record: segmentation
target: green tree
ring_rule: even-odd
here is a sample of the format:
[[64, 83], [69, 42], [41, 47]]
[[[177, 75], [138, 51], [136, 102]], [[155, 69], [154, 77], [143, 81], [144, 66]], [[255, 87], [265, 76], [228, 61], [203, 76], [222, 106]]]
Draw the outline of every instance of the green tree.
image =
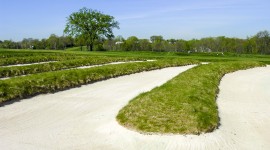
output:
[[21, 42], [21, 47], [24, 49], [31, 49], [33, 45], [32, 43], [34, 39], [32, 38], [24, 38]]
[[134, 51], [139, 49], [139, 39], [135, 36], [130, 36], [132, 37], [128, 37], [124, 44], [125, 50], [129, 51], [133, 51], [134, 49]]
[[261, 31], [256, 34], [255, 36], [257, 45], [258, 45], [258, 48], [261, 54], [263, 54], [270, 53], [270, 34], [266, 29], [265, 31]]
[[39, 39], [34, 39], [32, 40], [32, 44], [31, 48], [34, 49], [41, 49], [40, 43]]
[[176, 44], [177, 40], [175, 39], [168, 39], [165, 43], [165, 50], [168, 51], [173, 51], [177, 52], [177, 49]]
[[12, 41], [13, 40], [4, 40], [1, 45], [2, 45], [2, 48], [13, 49], [18, 49], [18, 44], [17, 43]]
[[140, 39], [139, 42], [139, 46], [140, 50], [145, 51], [150, 51], [152, 49], [150, 41], [147, 39]]
[[73, 36], [78, 37], [78, 36], [83, 37], [87, 45], [88, 49], [88, 50], [92, 51], [94, 46], [95, 40], [99, 39], [102, 35], [108, 38], [113, 38], [114, 36], [112, 31], [114, 27], [115, 28], [119, 29], [119, 22], [115, 21], [113, 16], [107, 15], [95, 10], [89, 9], [84, 7], [77, 12], [72, 13], [68, 18], [67, 21], [66, 27], [64, 31], [65, 33], [71, 35], [69, 36]]
[[85, 39], [84, 35], [78, 35], [80, 36], [76, 36], [75, 40], [75, 44], [76, 46], [80, 46], [80, 50], [83, 51], [83, 46], [86, 42], [85, 43]]
[[164, 50], [163, 47], [162, 43], [164, 40], [162, 36], [154, 36], [156, 35], [152, 36], [151, 35], [150, 39], [152, 43], [152, 47], [153, 49], [151, 50], [156, 51], [160, 51]]
[[59, 43], [59, 37], [57, 35], [53, 34], [51, 34], [49, 38], [47, 40], [47, 45], [48, 43], [47, 47], [50, 49], [54, 49], [54, 50], [58, 49]]
[[59, 44], [58, 49], [65, 49], [69, 47], [72, 47], [74, 45], [74, 41], [72, 37], [68, 36], [62, 36], [60, 37], [59, 38]]
[[40, 43], [40, 49], [46, 49], [47, 44], [47, 40], [45, 38], [41, 40]]
[[118, 36], [117, 36], [114, 38], [105, 40], [103, 44], [103, 47], [107, 50], [125, 50], [125, 46], [124, 42], [125, 44], [125, 39], [120, 35]]
[[245, 45], [244, 44], [246, 52], [249, 53], [257, 54], [258, 52], [257, 43], [256, 42], [256, 38], [252, 37], [251, 38], [247, 38]]

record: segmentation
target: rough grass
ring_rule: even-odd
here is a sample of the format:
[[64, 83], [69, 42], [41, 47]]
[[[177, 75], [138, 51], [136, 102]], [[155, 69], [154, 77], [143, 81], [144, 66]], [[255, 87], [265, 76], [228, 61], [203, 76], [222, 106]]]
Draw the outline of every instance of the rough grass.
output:
[[225, 74], [238, 70], [250, 68], [264, 65], [262, 63], [254, 62], [238, 62], [227, 62], [213, 63], [206, 65], [200, 65], [181, 74], [171, 80], [162, 86], [156, 88], [149, 92], [141, 94], [132, 100], [123, 108], [119, 112], [117, 119], [120, 124], [130, 129], [145, 133], [163, 133], [186, 134], [198, 134], [212, 131], [218, 127], [219, 122], [217, 105], [216, 104], [216, 96], [218, 92], [218, 86], [221, 79]]
[[0, 105], [2, 101], [3, 102], [12, 100], [17, 99], [27, 98], [27, 97], [42, 93], [48, 93], [66, 89], [102, 80], [119, 76], [145, 71], [159, 69], [167, 67], [179, 66], [198, 63], [198, 61], [190, 60], [186, 60], [172, 59], [170, 60], [163, 60], [151, 62], [130, 63], [124, 64], [113, 65], [83, 69], [66, 70], [36, 74], [4, 80], [0, 80]]
[[3, 66], [12, 65], [21, 64], [34, 63], [50, 61], [57, 61], [70, 60], [84, 58], [86, 57], [82, 56], [53, 56], [47, 55], [49, 56], [33, 56], [21, 57], [23, 56], [17, 57], [1, 58], [0, 61], [0, 67]]
[[106, 57], [102, 56], [104, 57], [92, 57], [80, 59], [67, 60], [65, 61], [53, 62], [42, 64], [36, 64], [25, 66], [2, 67], [0, 67], [0, 78], [9, 77], [19, 76], [23, 75], [40, 73], [45, 72], [55, 71], [60, 70], [74, 68], [83, 66], [87, 66], [104, 64], [113, 62], [117, 62], [121, 61], [123, 62], [139, 60], [141, 60], [142, 61], [146, 59], [133, 58], [129, 57], [128, 58], [118, 57]]
[[[162, 52], [140, 51], [107, 51], [103, 52], [93, 51], [72, 51], [72, 49], [79, 49], [79, 47], [75, 47], [75, 48], [68, 49], [63, 51], [64, 50], [14, 50], [0, 49], [0, 57], [3, 58], [15, 57], [30, 56], [37, 56], [41, 54], [44, 54], [44, 56], [50, 55], [59, 56], [98, 56], [121, 57], [136, 57], [148, 59], [172, 58], [191, 59], [195, 59], [204, 62], [211, 62], [232, 61], [240, 60], [243, 61], [258, 61], [270, 64], [270, 55], [247, 54], [224, 53], [224, 56], [220, 53], [216, 52], [208, 53], [190, 53], [190, 54], [183, 52]], [[0, 64], [1, 66], [1, 61], [0, 60]], [[6, 65], [7, 64], [2, 64], [2, 65]]]

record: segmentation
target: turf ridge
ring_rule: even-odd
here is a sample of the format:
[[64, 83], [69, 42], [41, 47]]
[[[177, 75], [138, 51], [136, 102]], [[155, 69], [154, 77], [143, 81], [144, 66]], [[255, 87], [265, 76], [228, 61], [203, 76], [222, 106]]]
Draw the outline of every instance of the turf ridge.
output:
[[264, 66], [264, 63], [254, 62], [234, 61], [236, 62], [225, 62], [211, 63], [207, 65], [200, 65], [180, 74], [163, 85], [154, 89], [149, 92], [143, 93], [133, 99], [123, 108], [119, 112], [116, 118], [120, 124], [130, 129], [141, 133], [154, 134], [160, 133], [173, 134], [199, 134], [212, 131], [218, 127], [219, 123], [218, 110], [216, 102], [216, 97], [219, 91], [218, 87], [221, 79], [225, 74], [236, 71], [255, 67]]

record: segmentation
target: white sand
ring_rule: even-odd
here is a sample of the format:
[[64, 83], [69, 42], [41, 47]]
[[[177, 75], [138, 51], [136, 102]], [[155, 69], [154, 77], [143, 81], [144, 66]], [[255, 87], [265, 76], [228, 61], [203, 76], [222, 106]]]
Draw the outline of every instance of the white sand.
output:
[[266, 127], [270, 127], [270, 66], [263, 68], [259, 68], [236, 72], [225, 76], [222, 80], [220, 87], [220, 93], [218, 99], [218, 104], [221, 120], [221, 124], [220, 128], [212, 133], [204, 134], [199, 136], [193, 135], [181, 136], [183, 135], [144, 135], [128, 130], [121, 126], [116, 122], [115, 117], [120, 109], [127, 104], [129, 100], [143, 91], [147, 91], [157, 86], [162, 84], [174, 76], [192, 66], [169, 68], [125, 76], [100, 82], [93, 84], [53, 94], [42, 95], [6, 106], [0, 108], [0, 149], [87, 149], [135, 149], [198, 149], [270, 149], [270, 130]]
[[201, 62], [202, 65], [205, 65], [211, 63], [209, 62]]

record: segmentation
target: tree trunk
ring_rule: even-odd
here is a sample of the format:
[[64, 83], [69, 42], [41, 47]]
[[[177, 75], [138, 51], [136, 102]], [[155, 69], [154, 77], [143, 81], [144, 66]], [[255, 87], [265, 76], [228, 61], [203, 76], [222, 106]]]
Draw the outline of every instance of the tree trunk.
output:
[[93, 44], [90, 44], [90, 51], [93, 51]]

